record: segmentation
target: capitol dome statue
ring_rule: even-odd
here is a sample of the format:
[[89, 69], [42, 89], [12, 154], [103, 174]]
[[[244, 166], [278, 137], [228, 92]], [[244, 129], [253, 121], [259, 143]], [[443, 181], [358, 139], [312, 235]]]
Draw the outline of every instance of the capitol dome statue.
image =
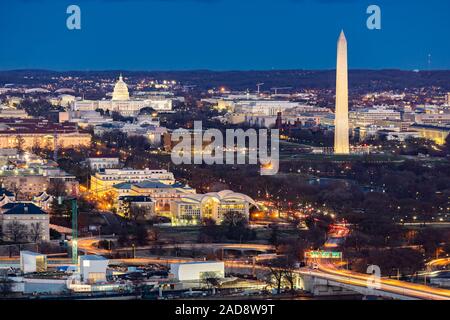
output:
[[125, 101], [130, 99], [129, 93], [127, 85], [123, 80], [122, 76], [121, 74], [118, 81], [115, 85], [112, 98], [113, 101]]

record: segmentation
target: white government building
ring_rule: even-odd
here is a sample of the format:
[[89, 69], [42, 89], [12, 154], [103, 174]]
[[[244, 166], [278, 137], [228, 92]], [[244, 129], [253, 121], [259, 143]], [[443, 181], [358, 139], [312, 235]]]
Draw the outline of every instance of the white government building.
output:
[[178, 199], [171, 202], [170, 206], [172, 218], [176, 219], [175, 224], [194, 224], [198, 223], [205, 218], [209, 218], [214, 220], [219, 224], [223, 219], [225, 213], [232, 212], [238, 212], [243, 214], [248, 220], [249, 216], [249, 210], [252, 205], [257, 207], [256, 203], [253, 199], [246, 195], [228, 190], [223, 190], [223, 191], [204, 194], [195, 194], [187, 193]]
[[147, 168], [143, 170], [125, 168], [123, 169], [101, 169], [90, 177], [90, 190], [100, 196], [112, 191], [113, 191], [113, 186], [118, 184], [127, 182], [130, 183], [136, 183], [148, 180], [157, 180], [163, 183], [170, 184], [175, 184], [174, 174], [163, 169], [155, 170], [151, 170]]
[[127, 84], [123, 80], [122, 74], [115, 85], [112, 97], [112, 100], [85, 100], [75, 101], [73, 105], [73, 111], [94, 111], [98, 109], [101, 109], [105, 111], [109, 110], [111, 112], [117, 112], [124, 116], [134, 116], [138, 115], [140, 110], [147, 107], [152, 108], [157, 111], [172, 111], [172, 99], [157, 96], [146, 99], [131, 99], [130, 96]]

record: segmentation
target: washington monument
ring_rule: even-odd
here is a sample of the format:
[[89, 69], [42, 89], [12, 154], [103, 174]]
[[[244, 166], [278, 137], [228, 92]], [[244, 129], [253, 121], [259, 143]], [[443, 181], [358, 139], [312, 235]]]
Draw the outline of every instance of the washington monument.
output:
[[335, 118], [335, 130], [334, 153], [337, 154], [349, 154], [349, 132], [348, 109], [348, 76], [347, 53], [347, 41], [344, 32], [342, 31], [339, 38], [337, 48], [336, 86], [336, 95]]

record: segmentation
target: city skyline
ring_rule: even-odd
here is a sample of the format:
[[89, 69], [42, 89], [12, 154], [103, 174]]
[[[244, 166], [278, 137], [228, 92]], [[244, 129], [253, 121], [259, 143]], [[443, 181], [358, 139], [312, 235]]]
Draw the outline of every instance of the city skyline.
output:
[[450, 3], [439, 0], [379, 0], [375, 3], [363, 0], [98, 0], [21, 0], [0, 2], [0, 30], [3, 45], [0, 55], [0, 290], [0, 301], [51, 300], [146, 300], [172, 319], [188, 317], [217, 318], [273, 315], [277, 320], [287, 299], [297, 310], [312, 300], [440, 300], [450, 300], [450, 69], [448, 36]]

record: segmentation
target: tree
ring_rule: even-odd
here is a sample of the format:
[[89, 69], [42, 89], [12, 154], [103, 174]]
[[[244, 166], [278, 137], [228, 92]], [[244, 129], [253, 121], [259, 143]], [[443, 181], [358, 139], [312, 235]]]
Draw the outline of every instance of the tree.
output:
[[233, 211], [225, 213], [221, 225], [225, 228], [226, 232], [226, 237], [229, 239], [243, 241], [254, 239], [255, 235], [254, 231], [248, 228], [248, 222], [245, 216], [241, 212]]
[[134, 235], [136, 240], [139, 245], [146, 245], [148, 242], [148, 234], [147, 230], [144, 225], [140, 224], [136, 224], [138, 225], [134, 228]]
[[278, 227], [276, 226], [272, 226], [270, 227], [271, 231], [270, 237], [269, 239], [269, 243], [274, 246], [277, 247], [279, 242], [278, 240], [279, 236]]
[[145, 219], [147, 215], [147, 211], [145, 207], [131, 204], [133, 203], [128, 202], [128, 206], [129, 210], [128, 212], [129, 216], [130, 219], [136, 222], [145, 220]]
[[266, 276], [266, 282], [270, 284], [272, 286], [276, 288], [277, 294], [280, 294], [283, 280], [284, 273], [283, 269], [280, 268], [273, 264], [268, 266], [269, 272]]
[[449, 153], [450, 155], [450, 136], [449, 134], [446, 138], [445, 143], [445, 150], [448, 156]]
[[35, 222], [37, 223], [31, 223], [30, 230], [30, 239], [34, 242], [36, 243], [37, 242], [42, 238], [42, 226], [40, 222]]
[[202, 276], [202, 280], [204, 284], [209, 288], [207, 289], [214, 289], [220, 287], [220, 277], [214, 272], [205, 272]]
[[295, 288], [295, 284], [297, 277], [296, 273], [293, 271], [295, 271], [294, 266], [288, 266], [284, 271], [284, 278], [289, 285], [291, 291], [295, 291], [294, 286]]
[[32, 152], [37, 155], [40, 155], [42, 151], [42, 148], [38, 140], [36, 138], [33, 142], [33, 145], [31, 149]]
[[225, 226], [232, 227], [247, 226], [247, 221], [245, 217], [242, 213], [235, 211], [229, 211], [231, 212], [226, 212], [223, 217], [222, 225]]
[[422, 245], [424, 249], [426, 256], [432, 258], [437, 258], [436, 253], [440, 247], [442, 242], [443, 242], [447, 239], [445, 235], [440, 231], [433, 229], [424, 229], [419, 232], [416, 239], [417, 243]]
[[267, 265], [270, 272], [266, 277], [266, 281], [271, 285], [276, 288], [277, 294], [281, 294], [281, 289], [284, 284], [288, 285], [291, 291], [295, 290], [294, 289], [296, 277], [295, 270], [295, 265], [294, 260], [289, 259], [289, 257], [283, 257], [285, 258], [280, 258], [270, 261]]
[[19, 107], [21, 109], [25, 110], [29, 115], [37, 117], [44, 117], [48, 116], [51, 110], [56, 110], [58, 109], [51, 105], [47, 100], [41, 99], [37, 101], [34, 101], [30, 99], [27, 99], [22, 101]]
[[160, 230], [158, 228], [154, 227], [153, 226], [150, 230], [149, 237], [150, 240], [154, 242], [157, 242], [159, 240], [160, 234]]
[[111, 240], [109, 240], [103, 239], [105, 240], [100, 240], [97, 245], [97, 247], [101, 249], [110, 250], [111, 248]]
[[16, 144], [15, 148], [17, 149], [19, 155], [22, 156], [24, 154], [25, 150], [24, 151], [25, 144], [25, 140], [22, 135], [17, 135], [16, 140]]
[[409, 248], [397, 248], [393, 249], [369, 249], [364, 251], [363, 259], [359, 259], [353, 265], [354, 270], [358, 272], [365, 273], [366, 271], [367, 265], [376, 265], [380, 267], [382, 275], [387, 276], [396, 276], [398, 273], [406, 275], [413, 275], [424, 267], [423, 261], [423, 257], [420, 251]]
[[61, 218], [69, 217], [71, 214], [71, 205], [70, 201], [65, 201], [60, 204], [57, 198], [55, 197], [52, 202], [51, 207], [51, 209], [52, 215], [56, 217]]
[[46, 192], [56, 198], [58, 197], [62, 197], [67, 195], [66, 190], [66, 186], [65, 182], [61, 179], [51, 179], [48, 185]]
[[21, 190], [16, 182], [13, 182], [9, 184], [8, 188], [14, 195], [16, 199], [20, 199]]
[[210, 218], [204, 218], [202, 221], [202, 225], [199, 232], [198, 241], [204, 243], [220, 241], [223, 237], [222, 227], [217, 225], [215, 220]]
[[126, 228], [121, 228], [119, 232], [118, 233], [118, 237], [117, 242], [120, 246], [124, 246], [128, 244], [129, 240], [129, 237]]
[[21, 223], [17, 221], [13, 221], [13, 222], [7, 224], [6, 227], [5, 233], [6, 237], [10, 239], [12, 242], [16, 243], [24, 241], [27, 237], [27, 233], [28, 229], [26, 225]]

